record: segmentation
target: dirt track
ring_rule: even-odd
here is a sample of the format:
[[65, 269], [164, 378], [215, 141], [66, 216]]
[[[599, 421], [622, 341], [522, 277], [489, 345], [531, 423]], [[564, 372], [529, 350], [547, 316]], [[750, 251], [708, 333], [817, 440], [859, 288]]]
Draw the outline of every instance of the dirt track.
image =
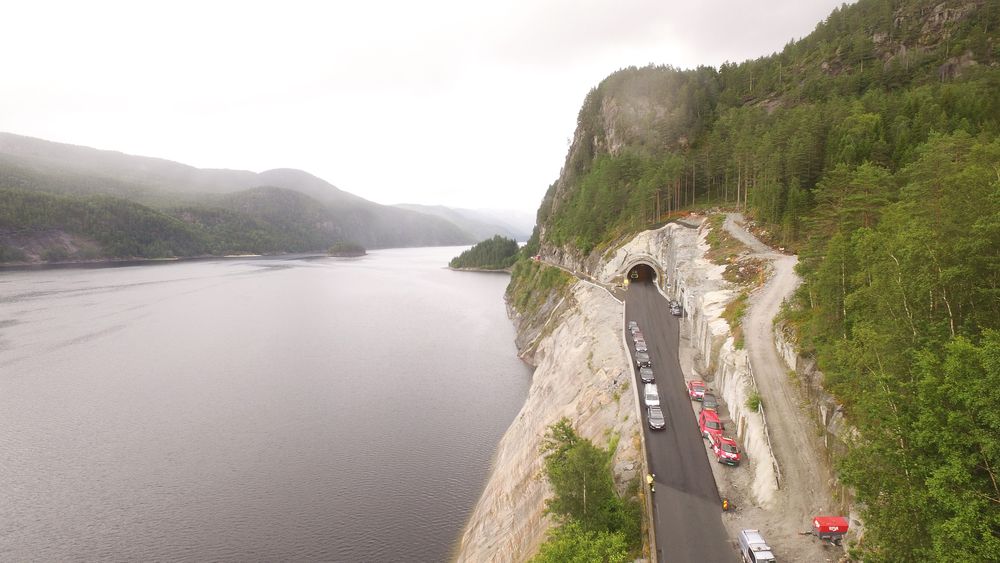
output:
[[800, 281], [793, 270], [798, 258], [777, 253], [762, 243], [740, 225], [742, 217], [737, 214], [727, 216], [725, 228], [750, 248], [755, 257], [770, 261], [771, 274], [767, 283], [753, 293], [744, 323], [745, 343], [761, 395], [774, 452], [780, 471], [780, 485], [772, 504], [772, 511], [749, 506], [727, 524], [737, 527], [758, 527], [773, 546], [781, 546], [779, 559], [787, 561], [835, 561], [843, 553], [839, 549], [823, 546], [813, 537], [799, 535], [801, 531], [808, 530], [813, 516], [829, 513], [834, 506], [830, 488], [831, 474], [818, 450], [820, 446], [814, 424], [802, 407], [804, 403], [798, 391], [789, 379], [788, 368], [778, 354], [773, 341], [773, 321], [783, 301], [793, 293]]

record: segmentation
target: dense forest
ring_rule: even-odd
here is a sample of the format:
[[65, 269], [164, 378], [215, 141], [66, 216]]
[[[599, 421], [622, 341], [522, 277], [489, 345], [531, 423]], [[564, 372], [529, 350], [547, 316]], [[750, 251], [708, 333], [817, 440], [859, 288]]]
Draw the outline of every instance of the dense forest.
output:
[[450, 261], [449, 267], [459, 269], [466, 268], [470, 269], [503, 270], [511, 267], [518, 255], [519, 247], [515, 240], [497, 235], [491, 238], [478, 243], [468, 250], [464, 251], [458, 256]]
[[[834, 11], [813, 33], [769, 57], [712, 68], [633, 67], [614, 73], [589, 93], [579, 114], [577, 131], [560, 178], [549, 189], [539, 210], [540, 244], [586, 255], [606, 249], [621, 237], [664, 222], [679, 210], [718, 207], [744, 210], [765, 226], [774, 243], [799, 251], [803, 284], [784, 316], [798, 331], [803, 352], [816, 355], [828, 388], [839, 398], [857, 432], [838, 468], [841, 480], [854, 488], [867, 530], [856, 554], [868, 561], [939, 560], [1000, 561], [1000, 293], [1000, 8], [995, 1], [862, 0]], [[520, 263], [515, 268], [512, 286], [525, 284]]]

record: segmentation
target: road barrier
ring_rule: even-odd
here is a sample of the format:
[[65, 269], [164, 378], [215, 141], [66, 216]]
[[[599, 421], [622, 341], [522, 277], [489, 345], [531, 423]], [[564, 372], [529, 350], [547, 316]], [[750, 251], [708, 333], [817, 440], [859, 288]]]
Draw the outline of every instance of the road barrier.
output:
[[[645, 442], [645, 434], [640, 403], [640, 396], [638, 380], [631, 354], [631, 349], [626, 336], [628, 334], [626, 312], [623, 305], [622, 310], [622, 327], [621, 334], [623, 348], [629, 361], [629, 368], [627, 373], [631, 374], [630, 386], [633, 390], [636, 420], [639, 426], [640, 452], [645, 465], [645, 473], [650, 473], [651, 469], [649, 458]], [[644, 492], [647, 521], [648, 525], [647, 529], [650, 548], [650, 563], [657, 563], [657, 556], [653, 508], [653, 498], [648, 487], [640, 487]], [[645, 474], [641, 477], [645, 484]]]

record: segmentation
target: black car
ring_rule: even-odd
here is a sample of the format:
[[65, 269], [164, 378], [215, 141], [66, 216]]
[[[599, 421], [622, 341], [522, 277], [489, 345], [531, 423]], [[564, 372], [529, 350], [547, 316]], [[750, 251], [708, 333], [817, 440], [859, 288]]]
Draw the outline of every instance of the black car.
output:
[[650, 429], [657, 430], [664, 429], [666, 424], [664, 415], [660, 406], [651, 406], [647, 408], [647, 422]]
[[705, 410], [718, 411], [719, 402], [717, 398], [714, 394], [709, 392], [705, 392], [702, 401], [701, 410]]
[[641, 367], [639, 370], [639, 377], [643, 383], [651, 383], [655, 381], [653, 370], [649, 367]]
[[672, 301], [669, 307], [670, 313], [675, 316], [682, 316], [683, 310], [680, 304], [676, 301]]
[[638, 368], [647, 367], [651, 367], [651, 362], [650, 357], [648, 353], [642, 352], [636, 352], [636, 365]]

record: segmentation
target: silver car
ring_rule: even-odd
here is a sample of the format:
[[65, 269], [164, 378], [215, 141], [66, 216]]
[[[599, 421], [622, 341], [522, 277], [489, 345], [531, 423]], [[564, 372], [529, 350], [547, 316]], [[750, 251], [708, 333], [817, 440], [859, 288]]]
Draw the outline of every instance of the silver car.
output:
[[645, 341], [643, 340], [637, 340], [635, 343], [635, 350], [638, 352], [648, 352], [648, 349]]
[[649, 367], [641, 367], [639, 370], [639, 374], [640, 380], [644, 383], [651, 383], [655, 381], [653, 370]]

